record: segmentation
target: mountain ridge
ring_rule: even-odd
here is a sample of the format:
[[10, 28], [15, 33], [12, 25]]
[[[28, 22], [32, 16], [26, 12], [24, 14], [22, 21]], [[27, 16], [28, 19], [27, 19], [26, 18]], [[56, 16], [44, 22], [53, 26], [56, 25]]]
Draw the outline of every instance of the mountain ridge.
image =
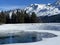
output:
[[30, 6], [25, 8], [26, 12], [29, 13], [35, 12], [37, 15], [38, 16], [47, 16], [45, 15], [49, 16], [57, 14], [59, 14], [60, 12], [59, 8], [56, 7], [52, 5], [48, 4], [47, 5], [45, 4], [31, 4]]
[[[36, 14], [39, 17], [39, 16], [52, 16], [52, 15], [60, 14], [60, 3], [59, 2], [60, 2], [60, 0], [57, 0], [55, 3], [51, 4], [49, 2], [48, 4], [32, 4], [26, 7], [25, 9], [22, 10], [26, 10], [27, 13], [31, 14], [32, 12], [35, 12]], [[9, 10], [5, 12], [9, 13], [11, 19], [11, 16], [13, 12], [16, 13], [17, 9]], [[20, 13], [21, 9], [18, 9]], [[59, 5], [58, 4], [59, 4]], [[57, 5], [57, 6], [56, 6]]]

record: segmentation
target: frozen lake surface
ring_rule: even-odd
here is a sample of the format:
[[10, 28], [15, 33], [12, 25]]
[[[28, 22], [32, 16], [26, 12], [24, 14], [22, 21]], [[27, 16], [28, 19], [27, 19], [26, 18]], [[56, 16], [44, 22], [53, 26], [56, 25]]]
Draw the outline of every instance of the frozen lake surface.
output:
[[[4, 45], [60, 45], [60, 23], [46, 23], [44, 24], [44, 23], [35, 23], [35, 24], [3, 24], [3, 25], [0, 25], [0, 41], [1, 41], [1, 37], [5, 37], [2, 39], [2, 42], [4, 42]], [[23, 42], [24, 40], [23, 41], [21, 39], [22, 36], [25, 36], [22, 39], [25, 39], [25, 42], [26, 42], [26, 39], [28, 43], [20, 43], [21, 40]], [[34, 32], [36, 33], [33, 35]], [[23, 32], [23, 34], [20, 33]], [[27, 34], [30, 34], [27, 36]], [[35, 38], [34, 40], [33, 38]], [[30, 39], [29, 41], [28, 39]], [[28, 38], [28, 37], [30, 37]], [[30, 42], [32, 42], [30, 43]], [[34, 35], [35, 35], [35, 36]], [[17, 37], [16, 37], [17, 36]], [[34, 36], [34, 37], [33, 36]], [[6, 37], [7, 37], [7, 38]], [[18, 39], [17, 39], [18, 38]], [[4, 39], [4, 40], [3, 39]], [[6, 41], [6, 42], [5, 42]], [[1, 43], [1, 42], [0, 42]], [[5, 44], [6, 43], [6, 44]], [[10, 44], [9, 44], [10, 43]]]
[[60, 30], [59, 26], [60, 28], [60, 23], [33, 23], [31, 24], [6, 24], [0, 25], [0, 30]]

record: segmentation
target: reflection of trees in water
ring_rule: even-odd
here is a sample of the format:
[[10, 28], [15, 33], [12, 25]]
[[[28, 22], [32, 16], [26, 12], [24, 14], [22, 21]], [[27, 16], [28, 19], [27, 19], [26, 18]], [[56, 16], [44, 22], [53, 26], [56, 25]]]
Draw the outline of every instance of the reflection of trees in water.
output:
[[24, 34], [22, 35], [18, 36], [20, 35], [15, 36], [17, 35], [13, 36], [12, 35], [5, 37], [0, 37], [0, 44], [4, 44], [17, 43], [25, 43], [32, 42], [36, 42], [37, 41], [37, 37], [32, 35], [33, 34], [25, 34], [27, 35]]
[[4, 44], [17, 43], [27, 43], [32, 42], [41, 41], [43, 37], [44, 38], [50, 38], [58, 36], [50, 33], [44, 32], [38, 32], [40, 33], [34, 32], [20, 32], [16, 35], [10, 34], [9, 35], [4, 37], [0, 37], [0, 44]]

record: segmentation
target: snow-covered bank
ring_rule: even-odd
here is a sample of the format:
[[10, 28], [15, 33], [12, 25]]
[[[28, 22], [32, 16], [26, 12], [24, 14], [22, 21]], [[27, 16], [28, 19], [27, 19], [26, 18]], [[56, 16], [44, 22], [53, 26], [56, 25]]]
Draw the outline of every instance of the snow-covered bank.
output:
[[[29, 43], [21, 43], [9, 44], [3, 44], [6, 45], [60, 45], [60, 32], [58, 31], [59, 32], [51, 31], [46, 31], [48, 32], [50, 32], [54, 34], [59, 35], [57, 37], [44, 39], [41, 41]], [[45, 32], [45, 31], [43, 31], [41, 32]], [[39, 31], [38, 30], [38, 32], [39, 32]]]
[[[60, 29], [60, 23], [36, 23], [34, 24], [6, 24], [0, 25], [0, 34], [4, 35], [8, 34], [9, 33], [16, 33], [22, 31], [31, 31], [44, 32], [51, 32], [51, 29], [54, 34], [53, 30], [54, 32], [54, 29], [57, 35], [57, 30], [59, 33]], [[4, 34], [2, 34], [2, 33], [3, 33]]]
[[8, 44], [2, 44], [5, 45], [60, 45], [60, 23], [44, 23], [46, 24], [42, 23], [38, 24], [40, 23], [36, 24], [6, 24], [0, 25], [0, 36], [3, 35], [4, 36], [10, 33], [15, 34], [17, 34], [22, 31], [29, 32], [40, 32], [38, 33], [42, 32], [46, 33], [45, 32], [51, 33], [57, 35], [57, 37], [52, 38], [48, 38], [47, 40], [47, 38], [42, 40], [42, 41], [35, 42], [29, 43], [20, 43]]
[[33, 23], [31, 24], [6, 24], [0, 25], [0, 30], [60, 30], [59, 26], [60, 28], [60, 23]]
[[19, 31], [23, 30], [21, 31], [30, 30], [54, 30], [59, 31], [60, 29], [60, 23], [36, 23], [34, 24], [6, 24], [0, 25], [0, 33], [8, 33], [6, 32], [10, 33]]

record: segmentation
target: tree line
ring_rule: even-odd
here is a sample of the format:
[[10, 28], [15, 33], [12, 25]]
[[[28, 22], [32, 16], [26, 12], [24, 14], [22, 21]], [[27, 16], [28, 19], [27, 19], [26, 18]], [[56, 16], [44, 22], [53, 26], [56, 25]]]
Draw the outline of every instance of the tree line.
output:
[[12, 14], [10, 19], [10, 14], [2, 11], [0, 13], [0, 24], [3, 23], [37, 23], [38, 21], [38, 19], [35, 13], [33, 11], [32, 14], [26, 13], [26, 11], [22, 10], [20, 12], [18, 9], [16, 13], [15, 14], [13, 10]]

